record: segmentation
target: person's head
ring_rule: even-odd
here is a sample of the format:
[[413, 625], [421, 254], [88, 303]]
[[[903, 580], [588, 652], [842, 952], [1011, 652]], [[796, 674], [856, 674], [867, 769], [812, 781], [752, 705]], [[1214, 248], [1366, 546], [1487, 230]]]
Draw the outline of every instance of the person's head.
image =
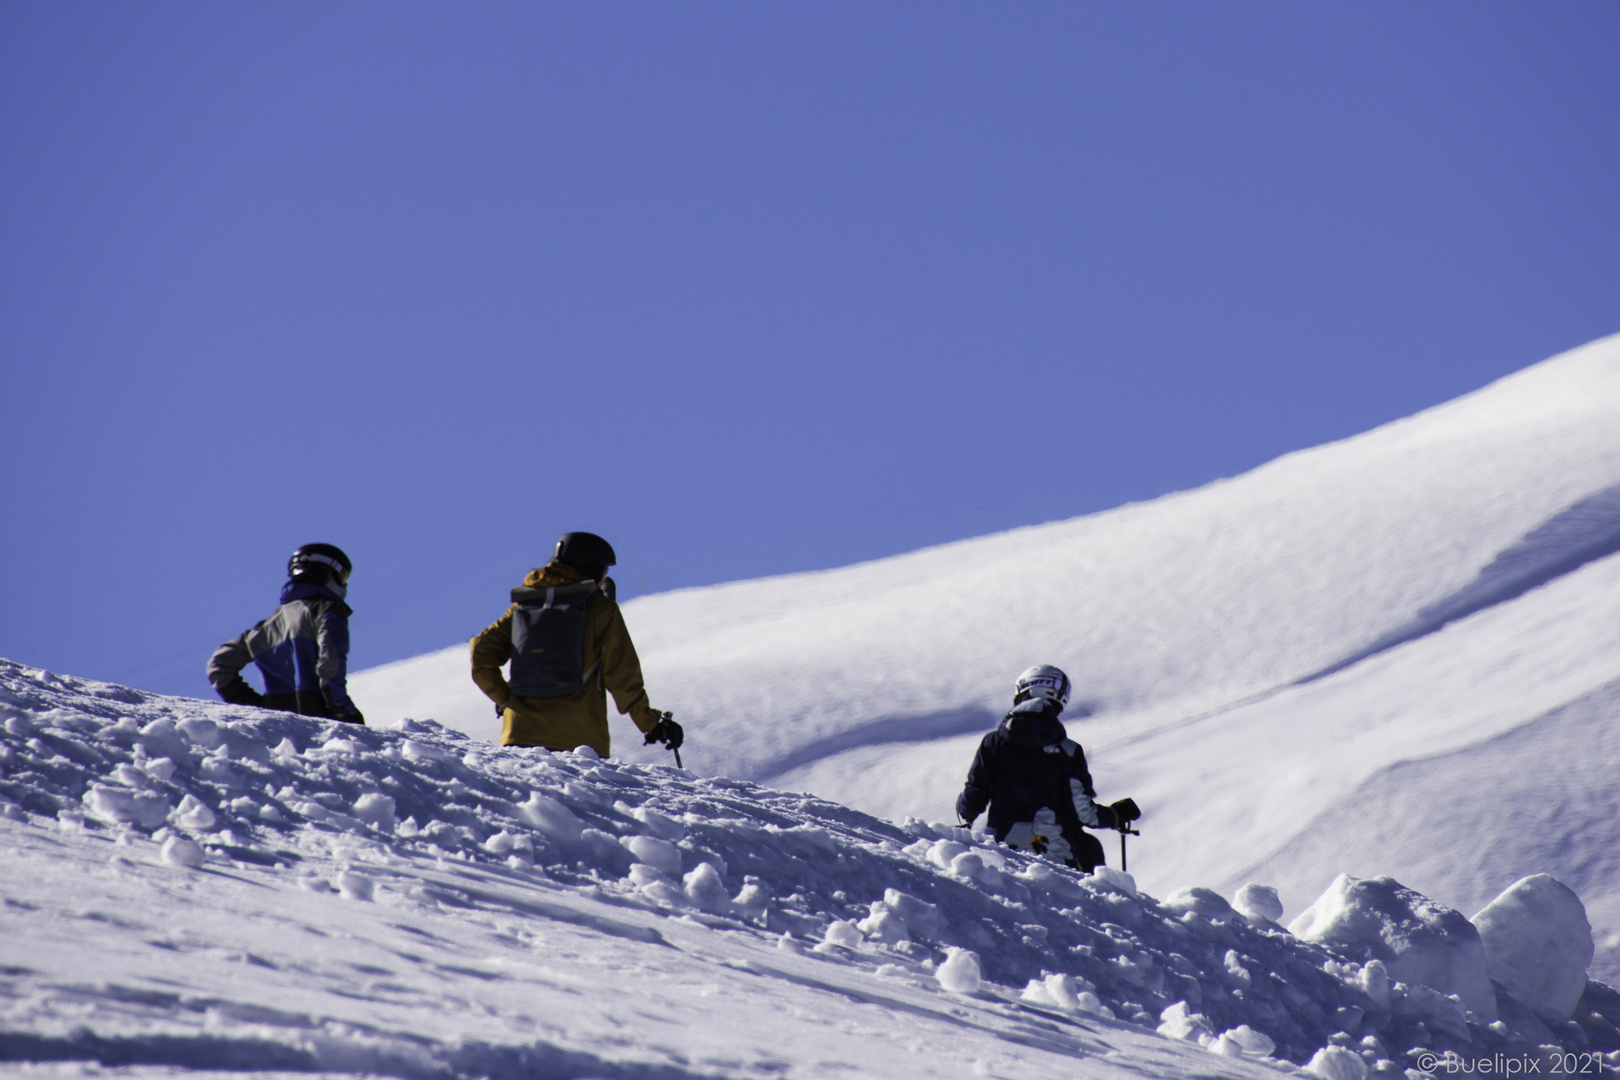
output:
[[352, 562], [342, 550], [334, 545], [322, 543], [314, 543], [300, 546], [288, 560], [288, 578], [297, 582], [332, 587], [340, 591], [344, 590], [352, 570]]
[[1062, 670], [1054, 666], [1042, 664], [1028, 668], [1019, 676], [1015, 684], [1014, 706], [1030, 700], [1041, 700], [1049, 703], [1056, 712], [1061, 712], [1068, 704], [1071, 692], [1071, 682]]
[[569, 532], [559, 539], [552, 560], [575, 569], [590, 579], [599, 580], [606, 576], [607, 568], [616, 564], [616, 555], [610, 544], [600, 536], [585, 532]]

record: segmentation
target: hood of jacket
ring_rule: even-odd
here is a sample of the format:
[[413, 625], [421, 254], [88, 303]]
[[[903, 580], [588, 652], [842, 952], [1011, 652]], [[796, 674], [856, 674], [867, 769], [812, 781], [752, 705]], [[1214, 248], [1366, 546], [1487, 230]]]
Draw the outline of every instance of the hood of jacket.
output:
[[1066, 739], [1066, 730], [1058, 718], [1060, 710], [1044, 700], [1033, 699], [1015, 706], [1003, 719], [1000, 728], [1014, 745], [1033, 748], [1056, 745]]

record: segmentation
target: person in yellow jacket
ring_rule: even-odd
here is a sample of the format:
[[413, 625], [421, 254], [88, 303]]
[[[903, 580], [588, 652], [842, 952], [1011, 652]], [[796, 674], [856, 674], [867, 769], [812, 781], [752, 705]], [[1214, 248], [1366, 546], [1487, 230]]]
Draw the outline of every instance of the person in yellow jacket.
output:
[[[472, 679], [499, 709], [502, 721], [501, 745], [541, 747], [562, 752], [588, 745], [604, 758], [610, 754], [610, 739], [604, 690], [611, 693], [620, 714], [628, 714], [649, 743], [659, 741], [675, 751], [683, 742], [683, 732], [668, 713], [653, 709], [646, 694], [640, 663], [606, 572], [617, 560], [609, 542], [591, 533], [575, 532], [562, 536], [548, 565], [530, 572], [512, 593], [513, 604], [503, 616], [471, 640]], [[510, 662], [510, 679], [500, 668]]]

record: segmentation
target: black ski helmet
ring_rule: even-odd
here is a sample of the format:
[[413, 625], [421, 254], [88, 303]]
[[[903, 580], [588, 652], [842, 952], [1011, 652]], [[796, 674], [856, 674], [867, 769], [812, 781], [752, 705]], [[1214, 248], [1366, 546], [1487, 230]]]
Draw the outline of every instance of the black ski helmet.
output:
[[601, 578], [605, 573], [607, 568], [616, 564], [616, 555], [610, 544], [600, 536], [586, 532], [570, 532], [562, 536], [557, 543], [553, 559], [577, 570], [591, 578]]
[[339, 586], [345, 586], [352, 570], [352, 562], [342, 550], [334, 545], [323, 543], [314, 543], [300, 546], [288, 560], [288, 574], [291, 579], [302, 576], [319, 577], [321, 583], [334, 580]]

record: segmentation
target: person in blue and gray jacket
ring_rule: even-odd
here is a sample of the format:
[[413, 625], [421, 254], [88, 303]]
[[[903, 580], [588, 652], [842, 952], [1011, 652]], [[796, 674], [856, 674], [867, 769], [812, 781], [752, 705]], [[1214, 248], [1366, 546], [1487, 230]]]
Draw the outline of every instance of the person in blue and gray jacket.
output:
[[[352, 564], [346, 553], [334, 545], [319, 543], [301, 546], [288, 561], [289, 580], [281, 590], [281, 604], [270, 617], [215, 650], [206, 670], [212, 686], [228, 703], [264, 707], [363, 725], [365, 719], [348, 696], [346, 682], [350, 608], [344, 598]], [[240, 674], [250, 661], [258, 666], [266, 688], [261, 695]]]
[[1105, 861], [1101, 843], [1084, 828], [1118, 829], [1141, 816], [1136, 804], [1129, 797], [1106, 806], [1095, 803], [1095, 792], [1083, 750], [1068, 737], [1059, 716], [1068, 703], [1072, 684], [1064, 672], [1050, 665], [1038, 665], [1022, 672], [1015, 685], [1014, 705], [997, 729], [984, 736], [957, 804], [957, 816], [967, 828], [988, 807], [987, 825], [998, 841], [1014, 848], [1031, 851], [1088, 873]]

